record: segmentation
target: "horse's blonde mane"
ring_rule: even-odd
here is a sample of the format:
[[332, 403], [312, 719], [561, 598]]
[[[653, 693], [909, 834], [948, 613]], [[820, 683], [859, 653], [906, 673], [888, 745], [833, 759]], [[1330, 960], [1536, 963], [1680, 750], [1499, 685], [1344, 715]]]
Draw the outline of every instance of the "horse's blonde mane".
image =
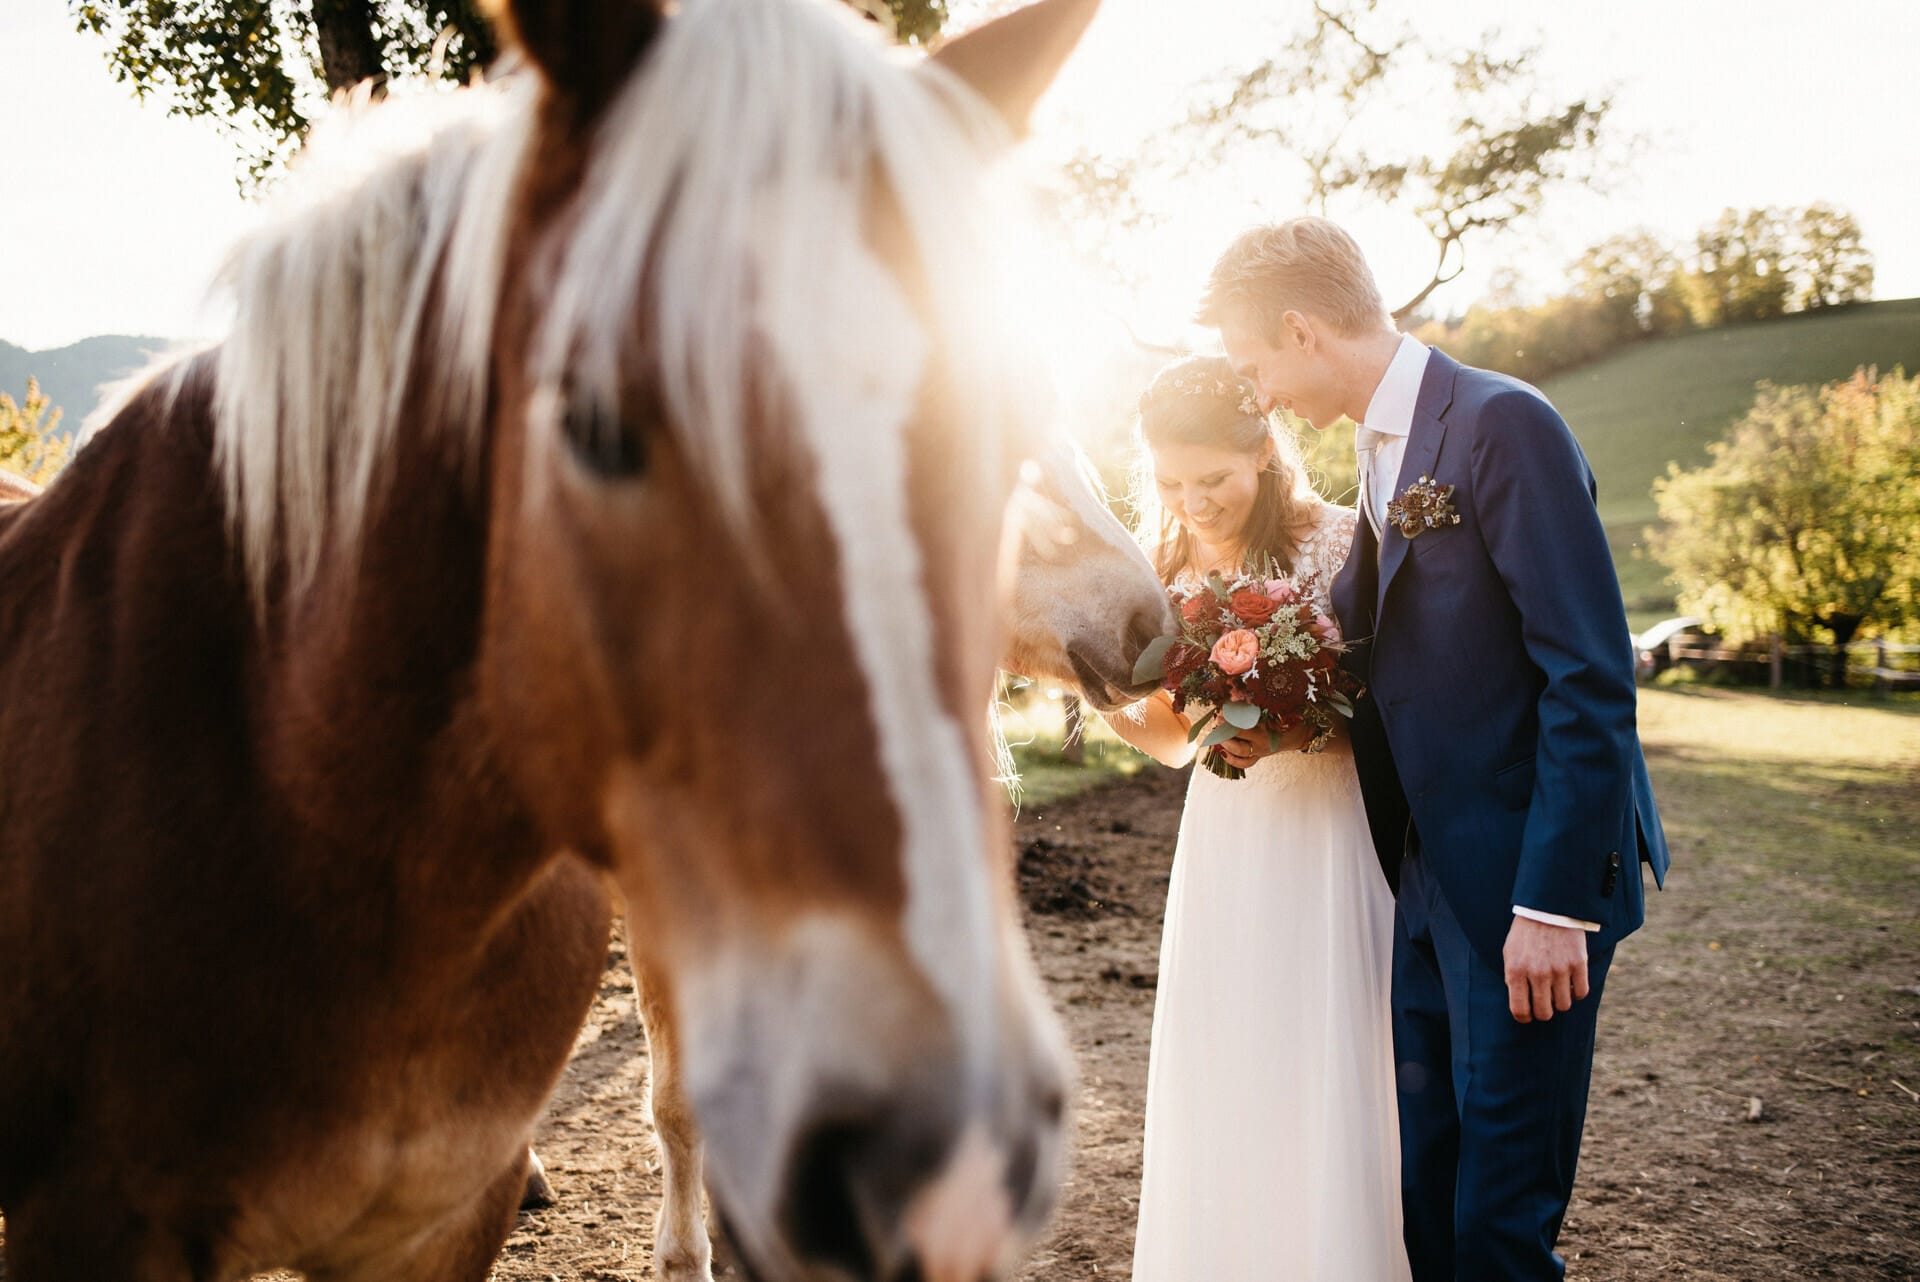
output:
[[[233, 299], [233, 325], [216, 352], [216, 448], [232, 518], [257, 590], [281, 552], [296, 589], [312, 582], [331, 528], [352, 548], [400, 423], [411, 370], [426, 369], [430, 381], [416, 389], [456, 425], [472, 427], [483, 409], [487, 358], [511, 188], [531, 119], [531, 85], [511, 78], [503, 84], [350, 107], [317, 129], [259, 227], [230, 254], [221, 282]], [[446, 311], [429, 319], [426, 305], [437, 281]]]
[[[838, 333], [838, 343], [805, 345], [811, 368], [778, 370], [786, 382], [869, 378], [887, 365], [889, 340], [854, 289], [821, 282], [822, 271], [864, 256], [874, 183], [892, 193], [923, 273], [947, 358], [979, 376], [982, 405], [973, 413], [982, 457], [1004, 445], [990, 388], [1006, 342], [989, 322], [981, 268], [996, 258], [981, 190], [999, 141], [980, 104], [931, 67], [906, 75], [894, 59], [877, 56], [862, 26], [826, 0], [686, 0], [598, 124], [535, 352], [537, 382], [616, 411], [633, 387], [642, 333], [670, 421], [724, 510], [738, 517], [746, 510], [747, 413], [755, 362], [794, 328]], [[311, 583], [325, 554], [353, 552], [397, 433], [420, 429], [400, 416], [422, 405], [471, 443], [481, 424], [508, 224], [533, 137], [538, 81], [527, 74], [497, 84], [349, 111], [316, 132], [268, 223], [239, 246], [224, 276], [235, 300], [233, 329], [217, 352], [217, 449], [232, 518], [257, 592], [282, 558], [295, 591]]]

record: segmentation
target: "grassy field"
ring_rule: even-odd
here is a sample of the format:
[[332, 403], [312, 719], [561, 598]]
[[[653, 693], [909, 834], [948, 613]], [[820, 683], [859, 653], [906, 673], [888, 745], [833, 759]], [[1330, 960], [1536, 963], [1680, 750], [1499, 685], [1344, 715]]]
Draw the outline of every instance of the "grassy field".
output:
[[1592, 462], [1599, 484], [1600, 506], [1631, 615], [1637, 628], [1670, 612], [1671, 589], [1663, 585], [1664, 569], [1639, 554], [1643, 530], [1656, 516], [1649, 488], [1671, 460], [1692, 467], [1706, 460], [1706, 447], [1752, 405], [1755, 383], [1766, 379], [1778, 384], [1817, 383], [1844, 378], [1863, 365], [1920, 371], [1920, 299], [1908, 299], [1705, 331], [1640, 345], [1545, 382], [1542, 389], [1570, 422]]
[[1065, 734], [1064, 707], [1059, 691], [1029, 686], [1000, 706], [1001, 726], [1017, 773], [1012, 789], [1019, 807], [1043, 806], [1093, 787], [1137, 774], [1149, 763], [1147, 758], [1119, 739], [1096, 715], [1088, 714], [1082, 726], [1082, 761], [1074, 764], [1063, 759], [1062, 745]]

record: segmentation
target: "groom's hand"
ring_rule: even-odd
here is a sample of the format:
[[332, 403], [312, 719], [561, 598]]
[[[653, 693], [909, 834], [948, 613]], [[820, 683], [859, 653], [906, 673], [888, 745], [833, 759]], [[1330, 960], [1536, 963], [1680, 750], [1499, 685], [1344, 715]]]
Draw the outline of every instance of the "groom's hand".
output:
[[1578, 928], [1551, 924], [1515, 916], [1503, 952], [1510, 1011], [1518, 1023], [1550, 1020], [1555, 1011], [1567, 1012], [1575, 1001], [1586, 998], [1590, 992], [1585, 931]]

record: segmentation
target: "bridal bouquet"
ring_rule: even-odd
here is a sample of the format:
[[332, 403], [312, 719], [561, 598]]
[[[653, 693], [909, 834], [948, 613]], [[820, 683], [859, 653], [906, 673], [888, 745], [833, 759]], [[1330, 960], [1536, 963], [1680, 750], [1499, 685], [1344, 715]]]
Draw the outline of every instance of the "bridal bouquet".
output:
[[1307, 752], [1323, 750], [1331, 736], [1335, 715], [1351, 717], [1360, 683], [1338, 667], [1338, 656], [1346, 649], [1333, 620], [1315, 611], [1310, 580], [1297, 585], [1271, 566], [1230, 580], [1216, 573], [1194, 591], [1169, 590], [1182, 624], [1177, 634], [1156, 639], [1141, 654], [1133, 676], [1138, 683], [1157, 679], [1171, 692], [1174, 711], [1183, 713], [1191, 703], [1205, 710], [1193, 720], [1188, 740], [1201, 739], [1202, 763], [1217, 776], [1238, 780], [1246, 771], [1225, 761], [1218, 746], [1245, 731], [1263, 727], [1276, 749], [1280, 735], [1306, 723], [1318, 730]]

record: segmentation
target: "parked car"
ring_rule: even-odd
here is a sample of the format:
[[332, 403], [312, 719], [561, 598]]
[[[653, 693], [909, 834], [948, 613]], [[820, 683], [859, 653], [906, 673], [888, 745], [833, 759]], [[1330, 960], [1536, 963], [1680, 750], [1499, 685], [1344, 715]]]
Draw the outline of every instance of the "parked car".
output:
[[1689, 616], [1682, 616], [1661, 621], [1634, 637], [1636, 676], [1643, 680], [1650, 679], [1671, 666], [1675, 649], [1698, 647], [1718, 637], [1717, 632], [1700, 619]]

